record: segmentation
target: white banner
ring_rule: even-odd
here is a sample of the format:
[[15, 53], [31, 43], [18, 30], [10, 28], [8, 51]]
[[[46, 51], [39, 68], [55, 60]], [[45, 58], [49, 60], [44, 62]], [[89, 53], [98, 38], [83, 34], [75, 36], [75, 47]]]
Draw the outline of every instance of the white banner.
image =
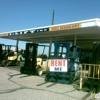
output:
[[51, 60], [50, 61], [50, 71], [55, 72], [67, 72], [67, 60], [63, 59], [53, 59]]

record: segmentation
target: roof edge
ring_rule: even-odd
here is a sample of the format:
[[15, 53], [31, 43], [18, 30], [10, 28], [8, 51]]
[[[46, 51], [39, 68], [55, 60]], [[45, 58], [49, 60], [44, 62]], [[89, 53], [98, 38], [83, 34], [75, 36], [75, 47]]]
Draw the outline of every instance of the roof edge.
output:
[[27, 31], [28, 30], [37, 29], [48, 28], [62, 25], [68, 25], [72, 24], [83, 23], [88, 22], [95, 21], [97, 26], [100, 26], [100, 23], [97, 22], [100, 22], [100, 19], [99, 18], [95, 18], [93, 19], [83, 20], [79, 21], [71, 22], [59, 24], [46, 26], [33, 28], [25, 29], [13, 31], [5, 32], [0, 33], [1, 34], [14, 32]]

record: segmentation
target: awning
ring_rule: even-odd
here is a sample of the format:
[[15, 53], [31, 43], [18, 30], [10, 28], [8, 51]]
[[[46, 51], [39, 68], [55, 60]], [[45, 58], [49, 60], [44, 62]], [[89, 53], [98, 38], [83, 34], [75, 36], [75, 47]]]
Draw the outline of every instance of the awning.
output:
[[61, 24], [48, 26], [35, 28], [20, 30], [8, 32], [5, 32], [0, 34], [0, 38], [10, 39], [15, 40], [31, 42], [42, 43], [48, 43], [50, 42], [50, 38], [52, 38], [52, 42], [74, 42], [72, 43], [77, 42], [75, 43], [81, 47], [86, 47], [84, 48], [88, 47], [86, 48], [92, 47], [93, 42], [98, 41], [100, 41], [100, 19], [96, 18], [94, 19], [86, 20], [74, 22]]

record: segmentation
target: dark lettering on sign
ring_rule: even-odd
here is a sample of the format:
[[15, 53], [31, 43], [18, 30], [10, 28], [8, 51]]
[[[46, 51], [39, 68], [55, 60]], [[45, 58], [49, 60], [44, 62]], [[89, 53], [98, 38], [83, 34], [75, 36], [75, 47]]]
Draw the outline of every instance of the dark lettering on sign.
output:
[[10, 35], [15, 35], [14, 31], [13, 33], [10, 33]]
[[57, 71], [62, 71], [62, 68], [60, 67], [55, 67], [54, 70]]
[[55, 67], [55, 71], [59, 71], [59, 68], [57, 67]]
[[20, 32], [16, 32], [13, 34], [17, 35], [20, 35]]
[[45, 32], [49, 31], [49, 28], [45, 28], [41, 29], [35, 29], [34, 33]]
[[31, 33], [31, 31], [27, 31], [27, 34]]
[[45, 32], [49, 31], [49, 28], [43, 28], [41, 29], [35, 29], [23, 31], [16, 32], [8, 33], [9, 36], [15, 35], [28, 34], [37, 33], [41, 32]]

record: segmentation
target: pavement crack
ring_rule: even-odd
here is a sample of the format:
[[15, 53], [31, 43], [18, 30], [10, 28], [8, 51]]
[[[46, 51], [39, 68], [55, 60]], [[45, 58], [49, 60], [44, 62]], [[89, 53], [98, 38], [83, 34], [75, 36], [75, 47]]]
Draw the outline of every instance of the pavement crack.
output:
[[9, 93], [13, 92], [24, 89], [35, 90], [47, 92], [49, 92], [53, 93], [67, 96], [75, 99], [79, 100], [79, 98], [76, 98], [72, 96], [66, 94], [53, 91], [49, 90], [41, 89], [33, 88], [25, 86], [23, 86], [18, 88], [5, 90], [0, 90], [0, 94]]
[[[10, 79], [14, 78], [12, 77], [16, 75], [12, 75], [6, 74], [8, 75], [9, 75], [9, 76], [8, 80], [14, 83], [15, 84], [19, 85], [21, 87], [12, 89], [4, 90], [0, 90], [0, 94], [9, 93], [13, 92], [24, 89], [36, 90], [40, 91], [44, 91], [53, 93], [67, 96], [75, 99], [79, 100], [79, 98], [76, 98], [67, 94], [64, 93], [66, 92], [62, 93], [58, 92], [44, 89], [33, 88], [25, 86], [22, 85]], [[50, 84], [49, 88], [51, 86]], [[70, 92], [70, 91], [69, 90], [69, 92]]]
[[[9, 76], [8, 80], [13, 83], [17, 85], [21, 86], [23, 85], [19, 84], [16, 82], [10, 79], [14, 78], [12, 77], [16, 75], [12, 75], [6, 74]], [[15, 74], [18, 75], [20, 74]]]

